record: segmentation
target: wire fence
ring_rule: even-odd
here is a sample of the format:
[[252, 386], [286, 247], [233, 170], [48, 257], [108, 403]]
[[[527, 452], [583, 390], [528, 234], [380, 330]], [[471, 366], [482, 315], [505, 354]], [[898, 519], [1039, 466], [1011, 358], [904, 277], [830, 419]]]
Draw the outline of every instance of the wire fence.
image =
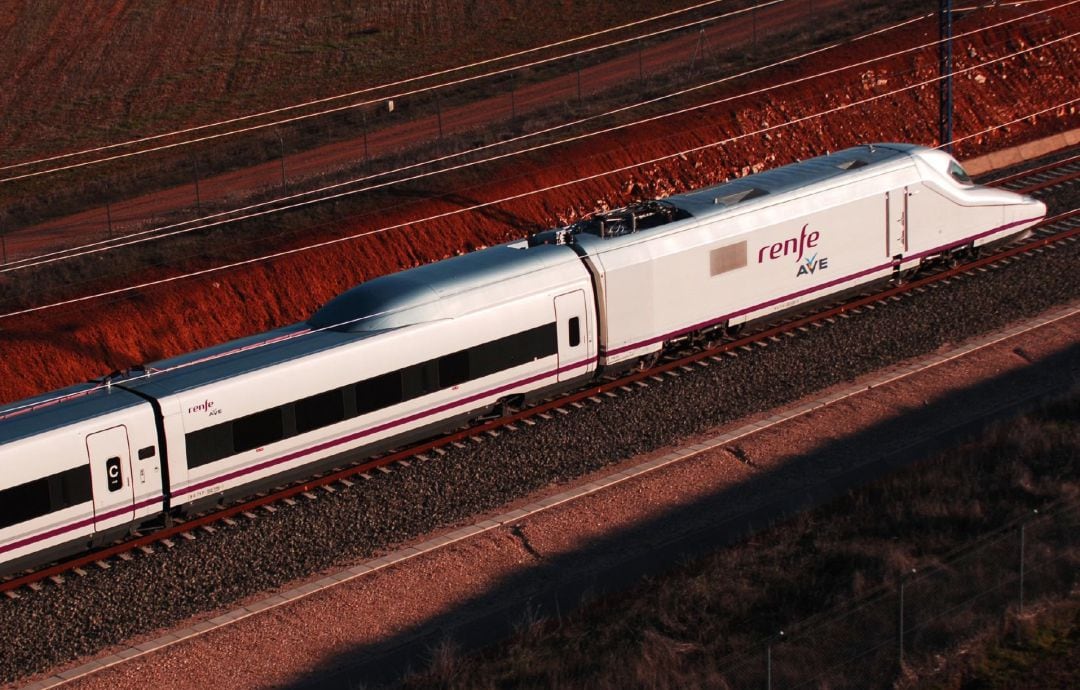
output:
[[[600, 45], [552, 64], [497, 73], [443, 93], [435, 89], [327, 114], [322, 117], [181, 151], [167, 148], [138, 160], [118, 160], [89, 172], [76, 169], [59, 172], [47, 185], [33, 176], [18, 183], [19, 200], [0, 208], [0, 266], [51, 250], [59, 250], [90, 241], [106, 241], [125, 233], [201, 217], [249, 201], [294, 194], [359, 174], [386, 174], [403, 165], [456, 152], [465, 153], [562, 120], [598, 112], [629, 99], [702, 81], [728, 69], [721, 56], [753, 51], [768, 36], [819, 24], [821, 12], [811, 2], [788, 11], [782, 23], [764, 23], [760, 18], [774, 2], [750, 2], [744, 11], [723, 14], [693, 23], [680, 31], [608, 46]], [[167, 186], [173, 190], [166, 202], [138, 195]], [[335, 153], [309, 154], [333, 145]]]
[[907, 672], [932, 669], [962, 641], [990, 631], [1006, 629], [1008, 622], [1039, 602], [1075, 595], [1080, 569], [1080, 503], [1072, 503], [1030, 517], [981, 541], [975, 546], [944, 560], [898, 576], [894, 585], [853, 606], [798, 624], [788, 631], [779, 631], [762, 646], [733, 660], [721, 674], [726, 688], [821, 689], [893, 687]]

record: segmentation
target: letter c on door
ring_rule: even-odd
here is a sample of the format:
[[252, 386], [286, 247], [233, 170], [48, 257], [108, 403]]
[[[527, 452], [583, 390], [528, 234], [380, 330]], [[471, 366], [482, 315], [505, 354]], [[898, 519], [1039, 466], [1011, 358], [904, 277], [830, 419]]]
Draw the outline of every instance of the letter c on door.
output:
[[113, 492], [121, 489], [122, 485], [120, 458], [118, 457], [107, 458], [106, 465], [107, 484], [109, 492]]

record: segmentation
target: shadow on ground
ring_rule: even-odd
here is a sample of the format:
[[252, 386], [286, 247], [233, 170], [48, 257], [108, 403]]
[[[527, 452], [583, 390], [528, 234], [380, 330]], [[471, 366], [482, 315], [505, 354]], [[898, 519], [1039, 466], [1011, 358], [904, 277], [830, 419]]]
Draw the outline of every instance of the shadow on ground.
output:
[[672, 509], [661, 516], [597, 538], [575, 551], [546, 558], [525, 570], [514, 573], [477, 597], [378, 644], [359, 646], [326, 659], [322, 669], [287, 686], [294, 689], [367, 687], [395, 682], [408, 671], [427, 668], [433, 648], [448, 640], [460, 651], [471, 651], [506, 638], [524, 620], [563, 615], [589, 598], [625, 589], [637, 583], [643, 576], [660, 574], [686, 559], [699, 557], [735, 542], [786, 517], [822, 503], [979, 432], [993, 421], [1013, 416], [1040, 398], [1064, 392], [1080, 381], [1080, 345], [1075, 345], [1035, 363], [931, 402], [850, 436], [823, 444], [811, 454], [793, 458], [782, 467], [756, 474], [744, 483]]

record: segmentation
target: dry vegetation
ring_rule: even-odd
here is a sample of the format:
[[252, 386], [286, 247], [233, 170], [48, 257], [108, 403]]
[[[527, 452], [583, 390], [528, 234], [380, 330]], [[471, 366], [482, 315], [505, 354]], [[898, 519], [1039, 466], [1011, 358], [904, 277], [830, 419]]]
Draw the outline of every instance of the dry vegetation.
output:
[[[406, 687], [671, 687], [754, 687], [764, 674], [764, 642], [786, 629], [788, 638], [773, 649], [773, 682], [810, 681], [810, 673], [826, 672], [808, 687], [920, 686], [931, 678], [942, 688], [996, 687], [992, 684], [965, 686], [967, 678], [1007, 678], [1015, 663], [1050, 660], [1065, 653], [1076, 639], [1076, 606], [1061, 608], [1044, 626], [1030, 616], [1001, 623], [1004, 605], [1016, 605], [1016, 520], [1051, 505], [1072, 504], [1058, 513], [1055, 528], [1028, 529], [1027, 611], [1031, 611], [1039, 593], [1053, 600], [1075, 587], [1080, 558], [1076, 536], [1080, 491], [1080, 391], [993, 427], [985, 436], [755, 535], [746, 542], [692, 562], [616, 596], [605, 597], [557, 620], [527, 621], [516, 638], [473, 657], [459, 656], [447, 647], [435, 651], [432, 671], [412, 679]], [[913, 568], [921, 570], [906, 585], [909, 631], [905, 671], [897, 674], [895, 578]], [[941, 655], [950, 656], [970, 637], [980, 642], [945, 670], [937, 669]], [[1072, 678], [1049, 663], [1050, 678]], [[984, 598], [952, 609], [960, 600], [979, 594]], [[880, 638], [882, 649], [863, 651]]]
[[[492, 98], [505, 100], [511, 89], [519, 88], [663, 43], [675, 36], [696, 36], [696, 27], [621, 46], [609, 45], [617, 39], [734, 10], [750, 0], [731, 0], [629, 30], [616, 31], [592, 42], [532, 53], [482, 69], [502, 68], [575, 49], [587, 48], [586, 54], [537, 67], [521, 69], [434, 92], [422, 92], [406, 97], [394, 96], [395, 108], [392, 114], [383, 107], [357, 105], [368, 99], [384, 105], [383, 99], [401, 91], [481, 74], [481, 69], [457, 71], [442, 77], [401, 84], [403, 79], [467, 63], [474, 57], [467, 49], [478, 33], [490, 30], [495, 37], [524, 18], [510, 12], [512, 8], [487, 2], [479, 13], [479, 30], [462, 31], [462, 58], [449, 44], [431, 65], [412, 65], [413, 45], [429, 46], [429, 40], [451, 42], [437, 30], [424, 30], [425, 22], [415, 20], [422, 12], [411, 3], [384, 17], [385, 30], [372, 33], [374, 24], [361, 21], [363, 38], [412, 32], [423, 38], [395, 40], [386, 46], [386, 54], [342, 48], [342, 54], [364, 53], [365, 60], [374, 55], [381, 60], [346, 84], [328, 75], [317, 75], [294, 91], [287, 88], [295, 75], [270, 54], [254, 51], [231, 68], [225, 58], [219, 66], [224, 72], [250, 70], [260, 97], [246, 110], [232, 110], [247, 102], [246, 93], [229, 93], [232, 78], [223, 83], [217, 70], [201, 69], [203, 83], [185, 86], [199, 97], [141, 103], [141, 117], [159, 120], [154, 127], [143, 127], [136, 131], [95, 131], [93, 123], [110, 115], [110, 103], [89, 114], [76, 109], [57, 113], [57, 131], [86, 139], [84, 146], [110, 144], [190, 126], [201, 126], [232, 116], [292, 106], [316, 96], [303, 96], [313, 88], [323, 88], [320, 98], [376, 85], [399, 83], [396, 87], [367, 91], [351, 97], [254, 118], [223, 127], [199, 129], [198, 137], [212, 136], [238, 127], [249, 128], [289, 117], [300, 120], [197, 144], [49, 175], [0, 184], [0, 233], [110, 203], [124, 202], [141, 193], [176, 186], [192, 186], [193, 180], [267, 163], [272, 173], [269, 180], [249, 181], [247, 189], [230, 188], [228, 199], [218, 198], [207, 203], [205, 186], [200, 212], [237, 206], [241, 197], [256, 197], [279, 191], [274, 179], [282, 156], [290, 157], [289, 191], [390, 168], [404, 160], [411, 162], [455, 150], [464, 152], [478, 145], [607, 109], [720, 76], [844, 36], [915, 13], [918, 1], [864, 3], [857, 16], [821, 5], [811, 13], [812, 4], [785, 7], [784, 30], [775, 28], [751, 50], [741, 44], [725, 54], [723, 46], [703, 46], [700, 57], [693, 39], [677, 65], [650, 67], [647, 78], [598, 94], [585, 77], [583, 102], [559, 102], [510, 117], [509, 113], [479, 120], [483, 125], [440, 141], [437, 147], [417, 133], [411, 149], [402, 144], [391, 152], [377, 151], [376, 161], [368, 160], [367, 143], [355, 140], [363, 133], [410, 126], [417, 130], [421, 121], [432, 118], [438, 110]], [[513, 31], [515, 42], [486, 44], [489, 57], [524, 47], [527, 33], [535, 46], [565, 37], [566, 28], [549, 34], [543, 20], [537, 24], [538, 33]], [[321, 16], [327, 36], [319, 55], [336, 52], [335, 41], [352, 41], [357, 31], [346, 15]], [[272, 21], [259, 15], [244, 22], [222, 19], [218, 31], [235, 30], [234, 42], [255, 42], [259, 33], [248, 26], [251, 22]], [[292, 165], [299, 153], [307, 157], [334, 143], [349, 154], [322, 161], [322, 165]], [[158, 17], [151, 12], [127, 18], [124, 34], [158, 30]], [[39, 139], [19, 160], [60, 153], [68, 147], [60, 142]], [[49, 114], [26, 116], [19, 114], [34, 101], [30, 98], [11, 102], [10, 122], [28, 119], [49, 121]], [[617, 20], [623, 23], [661, 11], [646, 5], [631, 8]], [[158, 53], [163, 59], [150, 61], [145, 72], [151, 82], [175, 53]], [[727, 30], [749, 23], [745, 16], [711, 24]], [[439, 7], [431, 7], [433, 17], [443, 17], [449, 24], [462, 18], [454, 11], [441, 16]], [[346, 109], [308, 119], [306, 115], [328, 107], [338, 108], [348, 105]], [[185, 215], [194, 199], [189, 189], [179, 207]], [[37, 172], [38, 166], [12, 168], [9, 175]], [[594, 14], [601, 17], [610, 13], [610, 4], [599, 3]], [[154, 142], [159, 145], [177, 143], [181, 138], [167, 137]], [[64, 165], [83, 162], [84, 156], [60, 160]], [[164, 223], [178, 218], [157, 214], [153, 221]], [[589, 21], [583, 24], [582, 32], [603, 26]], [[104, 120], [114, 128], [126, 115]], [[127, 152], [127, 148], [109, 150], [110, 154]], [[545, 21], [558, 13], [547, 11]], [[130, 89], [146, 89], [139, 82]], [[310, 26], [320, 25], [316, 15]], [[357, 16], [376, 12], [370, 8]], [[0, 144], [5, 130], [0, 124]], [[36, 82], [17, 86], [32, 88]], [[219, 92], [220, 98], [205, 97]]]
[[567, 0], [549, 4], [526, 1], [384, 0], [353, 2], [346, 0], [204, 0], [188, 2], [106, 0], [76, 12], [65, 0], [17, 0], [0, 6], [0, 44], [20, 49], [0, 51], [0, 159], [2, 165], [85, 146], [148, 135], [327, 96], [492, 57], [694, 4], [641, 0], [617, 3]]

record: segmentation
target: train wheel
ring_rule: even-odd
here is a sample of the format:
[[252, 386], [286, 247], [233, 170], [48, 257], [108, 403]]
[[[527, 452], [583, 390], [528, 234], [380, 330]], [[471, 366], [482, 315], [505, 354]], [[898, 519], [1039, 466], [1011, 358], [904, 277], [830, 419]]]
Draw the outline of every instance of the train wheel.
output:
[[639, 358], [636, 368], [637, 371], [645, 371], [652, 368], [659, 360], [660, 352], [656, 352]]

